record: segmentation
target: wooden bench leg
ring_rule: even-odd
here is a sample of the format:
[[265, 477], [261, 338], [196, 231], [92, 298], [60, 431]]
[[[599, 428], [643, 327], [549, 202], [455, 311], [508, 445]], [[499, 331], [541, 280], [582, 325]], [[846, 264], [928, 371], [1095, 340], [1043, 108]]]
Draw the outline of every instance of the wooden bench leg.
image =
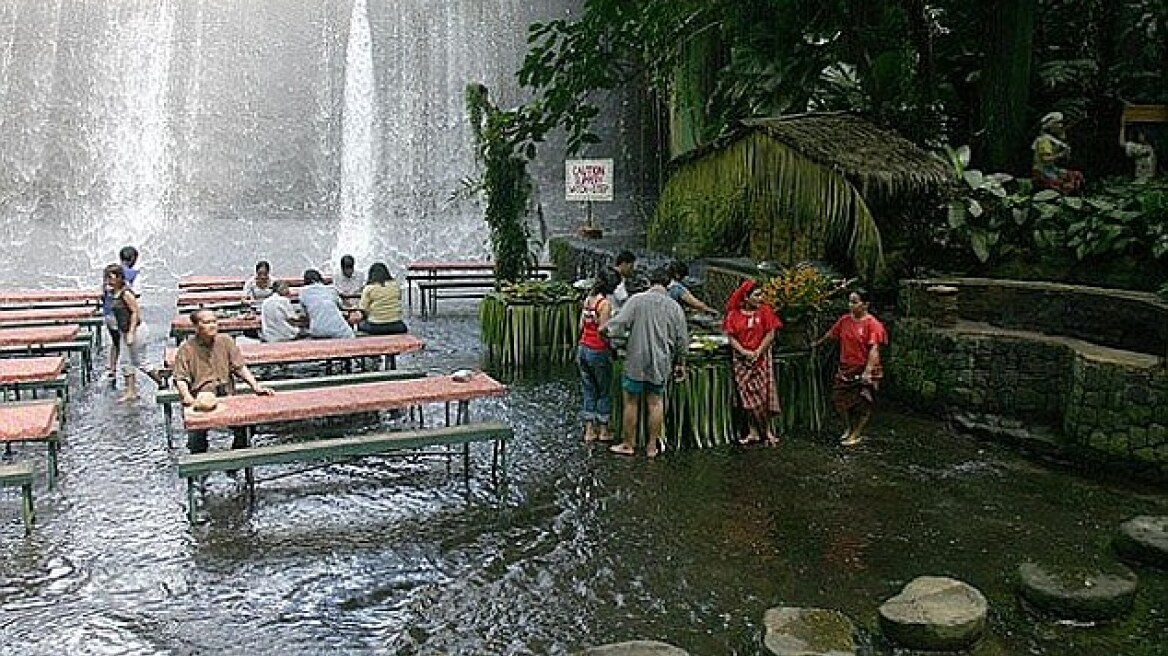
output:
[[173, 450], [173, 430], [172, 426], [173, 416], [173, 411], [171, 403], [163, 403], [164, 421], [164, 431], [168, 450]]
[[48, 459], [47, 468], [47, 477], [48, 487], [50, 490], [55, 489], [58, 471], [57, 462], [57, 439], [52, 439], [47, 442]]
[[35, 510], [32, 483], [26, 483], [21, 486], [22, 496], [22, 517], [24, 522], [26, 535], [31, 534], [33, 526], [35, 522]]
[[191, 524], [196, 523], [197, 497], [197, 489], [198, 485], [196, 477], [187, 477], [188, 519]]

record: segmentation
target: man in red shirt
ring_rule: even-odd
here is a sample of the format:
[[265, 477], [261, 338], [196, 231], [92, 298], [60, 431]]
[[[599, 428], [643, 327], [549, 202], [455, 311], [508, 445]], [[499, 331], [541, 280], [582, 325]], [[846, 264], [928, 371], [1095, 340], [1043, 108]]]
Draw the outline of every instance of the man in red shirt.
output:
[[882, 323], [868, 312], [868, 305], [860, 292], [853, 292], [848, 296], [849, 313], [844, 315], [820, 338], [813, 343], [817, 347], [829, 340], [839, 341], [840, 362], [833, 381], [833, 404], [844, 420], [846, 429], [840, 441], [843, 446], [854, 446], [863, 440], [863, 431], [871, 417], [875, 402], [875, 396], [882, 374], [879, 347], [887, 342], [887, 334]]

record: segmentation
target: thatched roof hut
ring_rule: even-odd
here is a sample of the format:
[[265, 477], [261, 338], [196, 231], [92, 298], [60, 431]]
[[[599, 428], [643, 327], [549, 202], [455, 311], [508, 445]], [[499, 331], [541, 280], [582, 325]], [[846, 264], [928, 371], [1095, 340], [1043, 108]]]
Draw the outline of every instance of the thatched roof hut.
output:
[[871, 209], [874, 203], [886, 207], [898, 198], [923, 194], [949, 185], [953, 176], [945, 165], [905, 139], [853, 115], [836, 113], [747, 120], [734, 133], [678, 158], [649, 227], [649, 247], [688, 258], [747, 255], [757, 260], [772, 260], [787, 263], [808, 259], [822, 259], [837, 251], [846, 252], [855, 270], [872, 276], [882, 267], [881, 231]]

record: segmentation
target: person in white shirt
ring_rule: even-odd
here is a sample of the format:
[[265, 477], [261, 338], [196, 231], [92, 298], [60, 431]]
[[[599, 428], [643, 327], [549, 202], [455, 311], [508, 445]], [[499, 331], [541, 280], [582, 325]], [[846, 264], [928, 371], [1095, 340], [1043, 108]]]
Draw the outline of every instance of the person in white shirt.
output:
[[624, 303], [630, 295], [626, 287], [626, 282], [629, 281], [635, 270], [636, 257], [631, 251], [625, 250], [619, 253], [616, 258], [614, 268], [620, 274], [621, 282], [610, 296], [610, 301], [612, 305], [612, 315], [617, 314]]
[[366, 282], [364, 275], [355, 271], [355, 259], [350, 255], [344, 255], [340, 261], [340, 275], [334, 277], [333, 286], [341, 297], [345, 307], [356, 307], [357, 301], [361, 295]]
[[300, 329], [298, 325], [299, 316], [290, 299], [291, 291], [287, 281], [277, 281], [272, 285], [273, 293], [262, 302], [261, 309], [261, 323], [262, 329], [261, 336], [264, 342], [277, 342], [297, 339], [300, 335]]
[[270, 264], [266, 261], [259, 261], [255, 266], [255, 275], [245, 281], [242, 292], [244, 301], [251, 304], [254, 309], [256, 307], [273, 293], [272, 279], [270, 275]]

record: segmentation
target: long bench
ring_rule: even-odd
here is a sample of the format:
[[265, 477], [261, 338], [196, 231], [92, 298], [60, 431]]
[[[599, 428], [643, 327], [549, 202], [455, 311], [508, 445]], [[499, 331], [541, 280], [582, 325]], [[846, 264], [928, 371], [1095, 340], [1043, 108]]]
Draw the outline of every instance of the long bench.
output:
[[[506, 476], [506, 458], [505, 443], [513, 437], [513, 429], [499, 422], [484, 422], [413, 431], [378, 433], [359, 436], [211, 452], [179, 457], [178, 474], [187, 481], [188, 505], [188, 517], [193, 524], [196, 520], [198, 480], [204, 475], [217, 471], [245, 470], [249, 502], [254, 503], [254, 476], [251, 469], [259, 466], [347, 459], [398, 451], [461, 445], [465, 448], [474, 442], [494, 442], [492, 461], [492, 481], [500, 471]], [[469, 476], [468, 459], [464, 464], [464, 475]]]
[[20, 345], [14, 345], [0, 346], [0, 357], [38, 357], [62, 354], [69, 355], [76, 353], [80, 355], [83, 384], [89, 382], [91, 377], [93, 341], [88, 340], [69, 341]]
[[[270, 380], [263, 381], [264, 385], [278, 392], [283, 391], [324, 388], [373, 382], [416, 379], [425, 377], [426, 373], [415, 371], [380, 370], [366, 372], [318, 377]], [[180, 402], [180, 394], [174, 389], [160, 389], [156, 392], [155, 400], [163, 409], [166, 439], [168, 448], [173, 448], [173, 406]], [[242, 386], [237, 392], [241, 394], [252, 394], [252, 389]]]
[[26, 535], [30, 533], [35, 520], [35, 512], [33, 500], [33, 474], [31, 466], [27, 464], [22, 463], [12, 465], [0, 466], [0, 487], [20, 487], [22, 495], [22, 514]]
[[6, 395], [11, 391], [16, 400], [20, 401], [22, 392], [29, 391], [36, 400], [38, 390], [46, 389], [54, 391], [62, 401], [68, 401], [68, 381], [65, 371], [66, 363], [63, 355], [26, 358], [0, 358], [0, 391]]

